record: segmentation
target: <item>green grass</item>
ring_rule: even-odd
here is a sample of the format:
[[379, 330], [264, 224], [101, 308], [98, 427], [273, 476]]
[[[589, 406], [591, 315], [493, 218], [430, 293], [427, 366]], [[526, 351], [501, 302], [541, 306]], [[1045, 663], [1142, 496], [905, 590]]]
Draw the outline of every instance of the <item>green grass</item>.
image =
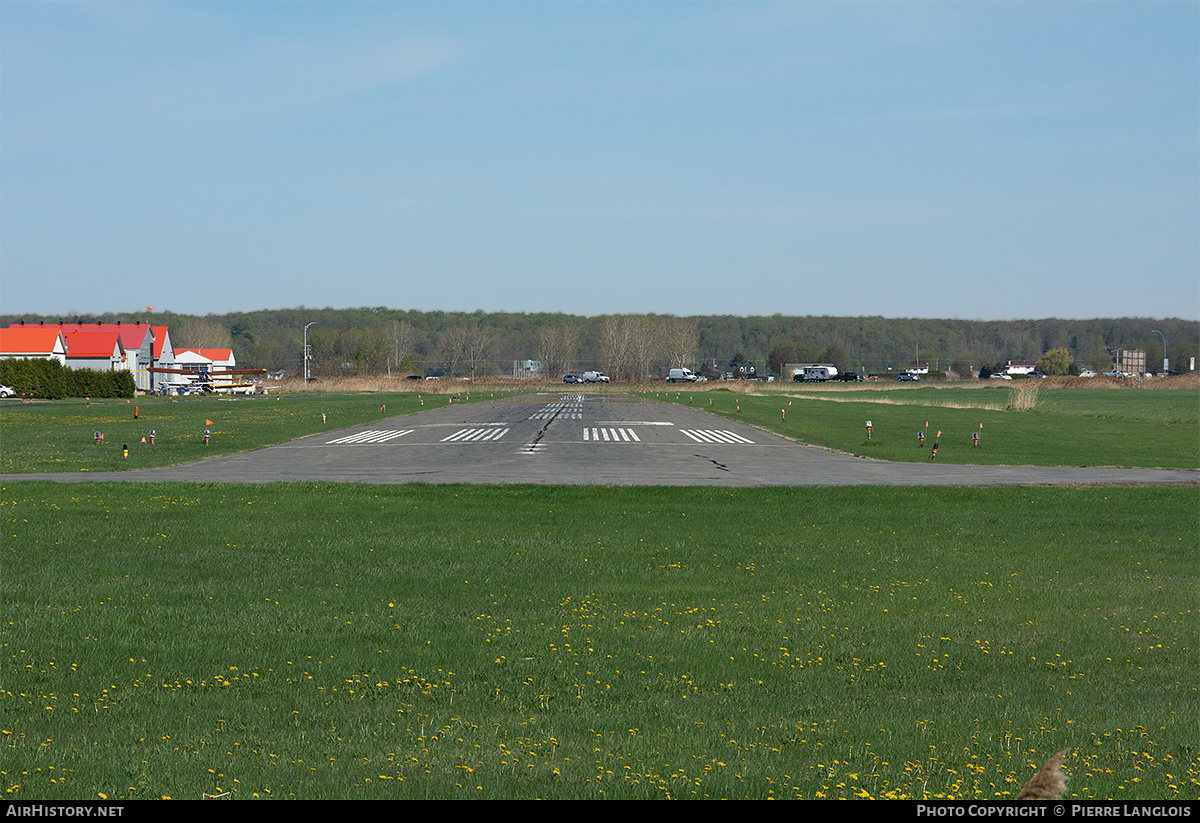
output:
[[[937, 461], [948, 463], [982, 465], [1103, 466], [1200, 469], [1200, 398], [1190, 390], [1040, 390], [1032, 411], [1006, 411], [1012, 393], [1006, 388], [925, 387], [888, 391], [801, 392], [802, 396], [790, 397], [786, 394], [750, 395], [728, 392], [655, 391], [647, 396], [713, 412], [801, 442], [849, 454], [893, 461], [928, 461], [937, 432], [942, 430]], [[924, 447], [919, 444], [918, 430], [927, 431]], [[972, 434], [980, 433], [979, 447], [975, 447]], [[873, 422], [869, 439], [865, 423]]]
[[[1014, 390], [1002, 386], [977, 389], [929, 386], [887, 391], [792, 392], [757, 397], [725, 391], [689, 392], [682, 390], [648, 392], [648, 396], [730, 417], [798, 441], [850, 454], [895, 461], [927, 461], [936, 432], [941, 430], [939, 462], [992, 465], [1113, 466], [1200, 469], [1200, 398], [1191, 390], [1041, 389], [1032, 411], [1005, 411]], [[308, 397], [293, 396], [171, 401], [110, 402], [0, 405], [0, 473], [107, 471], [175, 465], [217, 455], [246, 451], [306, 436], [417, 412], [448, 403], [447, 395], [361, 394]], [[512, 397], [513, 391], [480, 391], [455, 400], [460, 402]], [[158, 432], [154, 447], [140, 442], [152, 428]], [[918, 445], [917, 430], [929, 425], [925, 447]], [[105, 433], [104, 445], [93, 443], [96, 429]], [[213, 432], [209, 446], [202, 442], [205, 427]], [[869, 440], [864, 425], [868, 419], [874, 426]], [[980, 432], [980, 448], [973, 447], [974, 432]], [[125, 444], [131, 448], [128, 460], [121, 455]]]
[[[163, 399], [146, 397], [133, 402], [80, 400], [41, 404], [6, 404], [0, 407], [0, 473], [114, 471], [176, 465], [214, 456], [243, 452], [315, 434], [359, 425], [446, 405], [451, 395], [406, 393], [306, 396]], [[514, 395], [513, 391], [464, 392], [452, 402], [473, 402]], [[140, 442], [156, 430], [155, 445]], [[203, 444], [204, 429], [212, 431], [209, 445]], [[95, 431], [104, 433], [104, 443], [96, 445]], [[123, 457], [122, 446], [129, 445], [129, 458]]]
[[679, 489], [291, 485], [71, 484], [17, 482], [3, 488], [3, 760], [0, 771], [12, 799], [191, 798], [230, 792], [237, 798], [1010, 797], [1051, 752], [1074, 746], [1067, 767], [1074, 797], [1200, 798], [1200, 702], [1196, 686], [1197, 488]]

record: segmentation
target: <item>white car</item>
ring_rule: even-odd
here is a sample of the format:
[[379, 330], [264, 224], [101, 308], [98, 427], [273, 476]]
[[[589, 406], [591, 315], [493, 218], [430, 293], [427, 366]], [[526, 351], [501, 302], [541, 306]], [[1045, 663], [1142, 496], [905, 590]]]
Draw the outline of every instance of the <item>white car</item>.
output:
[[15, 396], [15, 389], [9, 386], [0, 385], [0, 398], [10, 398]]
[[996, 372], [989, 375], [990, 379], [997, 379], [1012, 380], [1012, 377], [1006, 373], [1000, 372]]

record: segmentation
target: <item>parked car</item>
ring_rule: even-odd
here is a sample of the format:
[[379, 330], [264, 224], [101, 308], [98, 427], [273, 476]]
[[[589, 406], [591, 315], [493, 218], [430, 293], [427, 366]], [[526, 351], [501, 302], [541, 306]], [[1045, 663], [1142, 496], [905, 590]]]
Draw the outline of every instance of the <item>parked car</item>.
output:
[[989, 379], [999, 379], [1010, 380], [1013, 378], [1006, 373], [1002, 372], [993, 372], [989, 377]]
[[576, 375], [572, 374], [564, 375], [563, 382], [566, 384], [571, 384], [582, 383], [583, 379]]
[[906, 372], [899, 374], [898, 381], [920, 381], [920, 375]]
[[1090, 369], [1086, 369], [1080, 372], [1079, 376], [1087, 378], [1098, 376], [1096, 372]]
[[0, 385], [0, 398], [10, 398], [15, 396], [15, 389], [9, 386]]
[[851, 382], [863, 382], [865, 378], [861, 374], [850, 371], [848, 372], [839, 372], [836, 379], [840, 381]]
[[686, 368], [671, 368], [668, 375], [666, 382], [694, 382], [698, 379], [696, 375]]
[[586, 371], [582, 377], [582, 382], [587, 383], [609, 383], [610, 381], [609, 377], [602, 372], [594, 371]]
[[1027, 377], [1032, 378], [1045, 378], [1049, 376], [1039, 371], [1034, 371], [1029, 373], [1028, 373]]

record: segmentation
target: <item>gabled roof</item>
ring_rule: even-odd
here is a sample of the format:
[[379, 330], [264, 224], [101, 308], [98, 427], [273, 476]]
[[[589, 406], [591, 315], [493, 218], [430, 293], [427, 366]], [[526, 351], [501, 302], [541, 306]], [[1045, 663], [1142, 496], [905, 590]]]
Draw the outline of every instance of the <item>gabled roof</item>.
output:
[[191, 362], [196, 362], [200, 359], [219, 364], [226, 365], [233, 362], [233, 353], [231, 349], [177, 348], [175, 352], [177, 360], [185, 360]]
[[124, 350], [119, 333], [115, 332], [74, 332], [63, 335], [66, 342], [68, 358], [84, 358], [93, 359], [124, 358]]
[[[156, 360], [162, 359], [164, 346], [169, 339], [169, 330], [167, 326], [152, 326], [154, 336], [153, 351], [152, 357]], [[166, 353], [173, 358], [173, 348]]]
[[0, 329], [0, 354], [8, 356], [65, 354], [66, 349], [62, 334], [57, 327], [39, 327], [31, 326], [23, 328]]
[[60, 330], [66, 335], [77, 332], [114, 332], [120, 335], [123, 348], [127, 350], [140, 349], [144, 344], [147, 335], [153, 335], [152, 327], [148, 324], [139, 321], [132, 323], [112, 323], [56, 324], [40, 323], [36, 324], [14, 323], [9, 326], [13, 329], [56, 328]]

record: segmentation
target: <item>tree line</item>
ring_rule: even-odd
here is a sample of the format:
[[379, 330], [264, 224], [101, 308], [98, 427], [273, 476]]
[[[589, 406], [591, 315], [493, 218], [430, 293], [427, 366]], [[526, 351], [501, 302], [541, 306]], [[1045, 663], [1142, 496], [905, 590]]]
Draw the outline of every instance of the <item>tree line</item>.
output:
[[684, 366], [712, 376], [740, 363], [757, 364], [759, 373], [777, 374], [789, 362], [831, 362], [840, 369], [871, 373], [919, 365], [964, 376], [977, 374], [982, 367], [1011, 361], [1037, 363], [1050, 351], [1062, 349], [1079, 368], [1110, 370], [1117, 348], [1144, 349], [1150, 368], [1161, 368], [1164, 337], [1173, 371], [1187, 371], [1190, 359], [1200, 355], [1200, 322], [1177, 319], [1129, 318], [1075, 320], [1053, 319], [1001, 321], [867, 317], [616, 315], [591, 317], [553, 313], [422, 312], [384, 308], [318, 309], [298, 308], [199, 316], [173, 313], [0, 317], [0, 322], [147, 322], [168, 326], [175, 347], [232, 348], [239, 365], [301, 375], [306, 325], [311, 369], [314, 376], [423, 374], [432, 367], [457, 376], [511, 375], [515, 364], [538, 361], [541, 375], [555, 378], [596, 368], [618, 381], [662, 377], [668, 368]]

